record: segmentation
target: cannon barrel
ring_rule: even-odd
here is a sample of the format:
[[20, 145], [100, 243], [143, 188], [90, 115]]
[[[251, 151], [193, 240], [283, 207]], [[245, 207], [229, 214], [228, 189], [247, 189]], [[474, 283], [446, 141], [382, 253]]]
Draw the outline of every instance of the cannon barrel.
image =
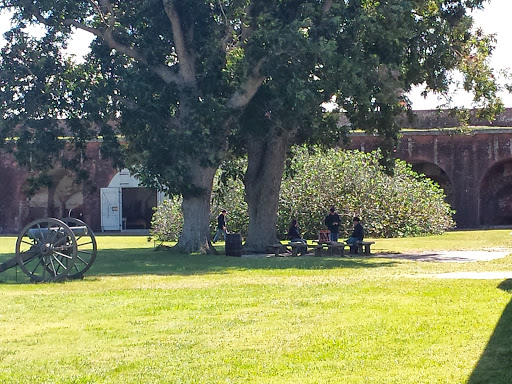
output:
[[[53, 227], [49, 228], [30, 228], [27, 232], [29, 238], [35, 240], [41, 240], [48, 237], [48, 234], [56, 233], [58, 231], [60, 235], [64, 235], [65, 231], [60, 227]], [[68, 228], [73, 232], [75, 236], [79, 237], [80, 236], [88, 236], [88, 228], [85, 226], [73, 226]]]

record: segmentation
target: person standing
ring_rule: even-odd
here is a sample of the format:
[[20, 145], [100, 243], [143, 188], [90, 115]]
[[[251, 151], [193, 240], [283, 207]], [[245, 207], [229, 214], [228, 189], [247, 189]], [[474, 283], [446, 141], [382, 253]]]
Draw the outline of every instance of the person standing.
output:
[[223, 235], [224, 239], [225, 240], [226, 240], [227, 230], [226, 221], [225, 217], [227, 213], [228, 212], [224, 209], [223, 209], [217, 218], [217, 229], [216, 233], [212, 242], [214, 243], [217, 241], [221, 234]]
[[339, 232], [339, 227], [340, 221], [341, 221], [339, 216], [336, 212], [334, 207], [331, 207], [330, 210], [329, 214], [326, 216], [325, 221], [325, 225], [326, 225], [330, 232], [330, 240], [334, 242], [338, 242]]

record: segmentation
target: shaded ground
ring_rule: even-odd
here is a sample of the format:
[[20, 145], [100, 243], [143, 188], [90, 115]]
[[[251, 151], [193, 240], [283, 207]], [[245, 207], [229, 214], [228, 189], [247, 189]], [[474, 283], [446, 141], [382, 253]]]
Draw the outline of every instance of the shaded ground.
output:
[[[460, 263], [469, 262], [490, 261], [496, 259], [502, 258], [512, 253], [512, 249], [500, 248], [489, 249], [477, 251], [445, 251], [441, 250], [404, 253], [373, 253], [370, 257], [386, 258], [410, 260], [421, 262], [456, 262]], [[412, 277], [448, 278], [461, 279], [512, 279], [512, 271], [499, 271], [497, 272], [456, 272], [436, 274], [415, 275]], [[274, 254], [255, 254], [253, 255], [243, 255], [242, 257], [254, 258], [255, 257], [274, 257]]]

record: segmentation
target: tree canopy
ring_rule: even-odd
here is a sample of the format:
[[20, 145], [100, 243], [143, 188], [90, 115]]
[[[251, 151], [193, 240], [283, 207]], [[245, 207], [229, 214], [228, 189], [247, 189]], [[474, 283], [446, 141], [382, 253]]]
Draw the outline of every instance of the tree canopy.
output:
[[[251, 137], [265, 138], [259, 145], [275, 144], [268, 149], [276, 155], [276, 163], [251, 166], [251, 158], [261, 159], [262, 147], [253, 147], [248, 169], [269, 170], [268, 182], [257, 173], [245, 177], [248, 184], [258, 179], [273, 184], [268, 190], [275, 202], [253, 201], [252, 216], [264, 204], [275, 206], [286, 152], [292, 142], [315, 141], [323, 129], [336, 126], [325, 124], [323, 102], [335, 99], [355, 127], [378, 133], [387, 140], [382, 144], [383, 152], [388, 158], [399, 133], [393, 117], [408, 107], [404, 94], [412, 85], [425, 83], [429, 91], [446, 92], [450, 83], [450, 71], [458, 67], [466, 75], [465, 88], [475, 91], [476, 100], [493, 113], [501, 108], [486, 60], [492, 49], [492, 38], [471, 30], [472, 20], [467, 11], [483, 6], [484, 0], [282, 0], [271, 2], [243, 0], [147, 0], [131, 1], [109, 0], [0, 0], [0, 8], [13, 10], [14, 27], [6, 33], [7, 43], [2, 50], [1, 66], [0, 135], [4, 146], [15, 153], [20, 164], [46, 172], [58, 159], [63, 166], [83, 170], [87, 161], [84, 149], [88, 139], [102, 136], [104, 153], [115, 158], [115, 164], [127, 164], [144, 183], [183, 197], [184, 229], [178, 245], [185, 251], [208, 250], [210, 198], [215, 170], [236, 141], [238, 128], [248, 129], [241, 151], [250, 150]], [[72, 32], [76, 27], [95, 35], [91, 51], [84, 64], [75, 64], [61, 55]], [[45, 28], [45, 35], [37, 40], [26, 33], [25, 26], [37, 23]], [[73, 153], [60, 151], [59, 137], [70, 137], [77, 151]], [[265, 221], [256, 223], [253, 232], [261, 231]], [[57, 123], [65, 117], [66, 125]]]

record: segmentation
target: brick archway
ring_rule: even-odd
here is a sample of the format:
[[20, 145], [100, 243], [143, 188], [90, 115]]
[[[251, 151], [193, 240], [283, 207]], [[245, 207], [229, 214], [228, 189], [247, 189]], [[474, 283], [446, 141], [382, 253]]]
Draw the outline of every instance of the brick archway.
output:
[[480, 206], [480, 225], [485, 226], [508, 226], [512, 225], [512, 158], [504, 161], [497, 163], [490, 168], [482, 179], [480, 186], [480, 194], [479, 198]]
[[446, 196], [446, 200], [449, 204], [453, 205], [453, 187], [452, 182], [449, 176], [442, 168], [437, 165], [430, 162], [420, 161], [412, 161], [412, 169], [419, 174], [423, 174], [438, 184], [443, 190]]

